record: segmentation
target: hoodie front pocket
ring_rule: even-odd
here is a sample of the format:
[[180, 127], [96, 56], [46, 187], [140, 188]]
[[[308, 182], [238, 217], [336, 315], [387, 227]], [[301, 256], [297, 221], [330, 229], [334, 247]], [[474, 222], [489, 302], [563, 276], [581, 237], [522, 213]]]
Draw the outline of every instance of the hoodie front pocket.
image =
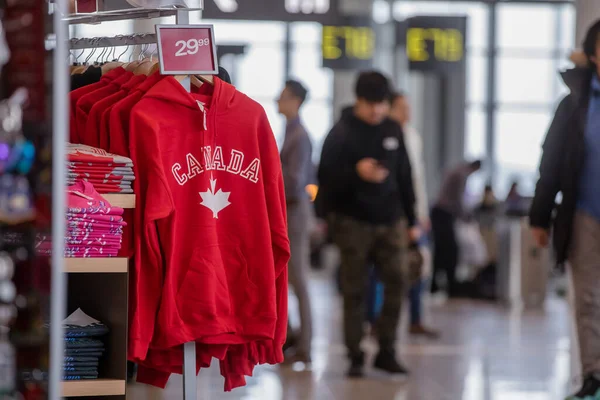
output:
[[180, 311], [184, 315], [194, 315], [212, 319], [226, 316], [237, 315], [246, 300], [240, 298], [239, 294], [243, 293], [242, 288], [255, 287], [248, 277], [247, 265], [245, 259], [237, 247], [229, 245], [216, 245], [197, 248], [194, 252], [189, 264], [182, 284], [176, 296]]

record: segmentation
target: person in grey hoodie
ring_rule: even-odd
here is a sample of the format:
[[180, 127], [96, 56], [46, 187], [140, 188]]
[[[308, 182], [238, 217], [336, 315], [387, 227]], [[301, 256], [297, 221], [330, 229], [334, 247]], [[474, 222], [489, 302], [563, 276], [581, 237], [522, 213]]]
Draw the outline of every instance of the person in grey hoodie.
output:
[[291, 252], [291, 257], [288, 268], [289, 282], [298, 300], [300, 316], [300, 324], [299, 335], [295, 335], [292, 329], [288, 326], [288, 342], [286, 346], [286, 363], [303, 362], [307, 364], [311, 362], [312, 321], [309, 295], [307, 285], [310, 263], [310, 241], [309, 222], [312, 217], [312, 207], [306, 187], [310, 182], [313, 174], [312, 153], [312, 146], [310, 138], [300, 119], [299, 113], [308, 93], [307, 89], [299, 82], [294, 80], [288, 80], [278, 100], [278, 111], [285, 117], [287, 122], [284, 141], [281, 153], [282, 170], [284, 181], [288, 221], [288, 230]]

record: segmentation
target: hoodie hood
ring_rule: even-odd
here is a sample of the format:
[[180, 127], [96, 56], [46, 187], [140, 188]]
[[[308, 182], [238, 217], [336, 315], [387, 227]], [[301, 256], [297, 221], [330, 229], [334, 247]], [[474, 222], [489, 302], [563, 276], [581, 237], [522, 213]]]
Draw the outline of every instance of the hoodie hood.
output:
[[578, 98], [580, 98], [586, 94], [589, 87], [589, 84], [594, 72], [592, 68], [589, 68], [587, 56], [582, 52], [576, 51], [571, 54], [569, 58], [575, 65], [575, 67], [564, 71], [560, 73], [562, 80], [569, 89], [571, 93]]
[[172, 103], [179, 104], [192, 109], [198, 109], [198, 103], [197, 98], [199, 94], [211, 95], [210, 102], [207, 106], [209, 115], [220, 115], [227, 112], [236, 96], [236, 89], [231, 85], [224, 82], [217, 77], [214, 77], [214, 84], [211, 89], [204, 86], [211, 84], [204, 83], [197, 93], [189, 93], [172, 75], [164, 78], [156, 84], [147, 92], [146, 97], [150, 97], [162, 100], [168, 103]]
[[339, 119], [343, 119], [346, 120], [354, 116], [353, 112], [354, 108], [353, 106], [347, 106], [343, 108], [342, 109], [341, 118]]
[[560, 75], [563, 81], [573, 95], [579, 98], [585, 94], [588, 87], [589, 87], [590, 81], [593, 75], [593, 70], [588, 67], [577, 67], [563, 71]]
[[[221, 117], [228, 112], [229, 109], [233, 107], [238, 93], [234, 86], [226, 83], [217, 77], [214, 77], [214, 85], [205, 83], [198, 89], [192, 88], [194, 92], [190, 93], [172, 75], [164, 78], [150, 89], [147, 93], [145, 97], [157, 99], [169, 104], [169, 106], [178, 105], [183, 106], [191, 110], [202, 112], [199, 128], [206, 132], [211, 131], [213, 135], [202, 135], [202, 146], [206, 143], [214, 148], [219, 132], [217, 121], [217, 117]], [[205, 160], [201, 159], [200, 163], [204, 166]]]

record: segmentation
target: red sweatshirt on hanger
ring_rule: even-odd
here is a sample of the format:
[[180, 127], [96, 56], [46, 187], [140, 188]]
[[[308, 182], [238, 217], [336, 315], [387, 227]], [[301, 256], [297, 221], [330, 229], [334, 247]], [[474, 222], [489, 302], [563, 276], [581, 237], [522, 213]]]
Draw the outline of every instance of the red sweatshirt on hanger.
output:
[[129, 96], [134, 90], [136, 88], [144, 82], [148, 77], [144, 75], [137, 75], [124, 85], [122, 87], [121, 91], [109, 97], [105, 103], [110, 105], [103, 110], [100, 119], [100, 128], [99, 132], [100, 138], [100, 144], [103, 148], [110, 149], [110, 113], [113, 107], [122, 100]]
[[166, 77], [151, 89], [133, 110], [130, 125], [130, 149], [136, 175], [136, 263], [131, 304], [136, 304], [131, 313], [129, 359], [145, 360], [152, 341], [152, 349], [170, 349], [189, 341], [218, 345], [241, 345], [248, 355], [248, 343], [252, 342], [257, 361], [276, 363], [283, 361], [282, 346], [286, 339], [287, 319], [287, 265], [289, 253], [282, 174], [278, 151], [266, 114], [261, 106], [216, 77], [213, 89], [212, 96], [190, 94], [173, 77]]
[[118, 102], [111, 108], [109, 116], [109, 132], [110, 136], [109, 143], [110, 152], [116, 154], [123, 155], [129, 157], [129, 124], [132, 109], [141, 99], [146, 93], [150, 89], [164, 77], [157, 72], [149, 77], [130, 92], [128, 96]]
[[126, 71], [117, 78], [100, 88], [84, 95], [77, 101], [75, 117], [77, 130], [79, 137], [83, 144], [95, 147], [99, 147], [99, 142], [97, 132], [94, 130], [87, 132], [87, 123], [89, 114], [92, 108], [96, 103], [120, 90], [122, 85], [128, 82], [133, 77], [133, 73]]
[[84, 86], [71, 92], [69, 96], [70, 106], [70, 137], [69, 141], [72, 143], [80, 143], [79, 134], [77, 130], [76, 117], [76, 106], [77, 102], [81, 97], [106, 85], [126, 72], [125, 68], [117, 67], [102, 76], [99, 82]]
[[[131, 89], [129, 94], [123, 99], [119, 101], [103, 113], [101, 126], [108, 126], [107, 131], [109, 135], [108, 145], [111, 153], [129, 157], [129, 124], [131, 112], [133, 108], [139, 101], [147, 91], [163, 78], [158, 72], [157, 72], [146, 78], [142, 83]], [[128, 225], [125, 229], [123, 235], [123, 245], [119, 256], [128, 257], [135, 257], [134, 253], [133, 244], [134, 219], [132, 210], [126, 210], [125, 215]]]
[[102, 129], [102, 116], [104, 111], [108, 109], [117, 102], [127, 96], [132, 87], [134, 87], [146, 79], [146, 75], [133, 75], [115, 92], [100, 99], [92, 105], [86, 123], [86, 135], [91, 138], [93, 138], [98, 143], [98, 147], [108, 151], [109, 146], [108, 145], [109, 140], [108, 135], [108, 131]]

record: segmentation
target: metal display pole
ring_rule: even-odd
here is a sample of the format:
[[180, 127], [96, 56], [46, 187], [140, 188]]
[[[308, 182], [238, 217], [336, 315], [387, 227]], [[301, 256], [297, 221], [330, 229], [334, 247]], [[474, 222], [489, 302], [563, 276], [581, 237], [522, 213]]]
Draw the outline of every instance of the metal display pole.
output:
[[[196, 343], [192, 341], [183, 345], [183, 400], [191, 400], [196, 399], [197, 395], [196, 357]], [[176, 16], [176, 25], [189, 25], [189, 13], [186, 11], [178, 10]], [[187, 91], [191, 91], [191, 82], [189, 77], [180, 82]]]
[[48, 400], [58, 400], [62, 398], [62, 377], [64, 353], [64, 346], [62, 322], [65, 318], [67, 296], [66, 277], [64, 273], [64, 245], [65, 229], [66, 197], [65, 193], [66, 181], [66, 147], [69, 116], [68, 94], [69, 90], [68, 70], [65, 64], [68, 54], [67, 41], [69, 36], [66, 22], [62, 19], [63, 11], [67, 10], [66, 0], [55, 0], [53, 19], [56, 41], [53, 54], [53, 110], [52, 127], [53, 131], [52, 142], [53, 159], [52, 174], [52, 237], [51, 276], [50, 344], [49, 375], [49, 383]]

